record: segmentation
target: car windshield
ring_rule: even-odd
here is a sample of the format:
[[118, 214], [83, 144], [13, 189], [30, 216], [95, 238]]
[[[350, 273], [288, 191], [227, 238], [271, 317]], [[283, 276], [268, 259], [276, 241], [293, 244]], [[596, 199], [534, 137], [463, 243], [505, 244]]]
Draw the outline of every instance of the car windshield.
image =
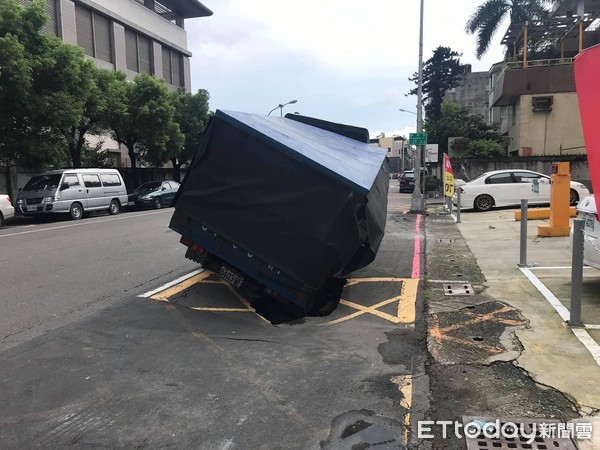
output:
[[135, 193], [139, 193], [152, 192], [159, 189], [161, 185], [161, 182], [149, 182], [151, 183], [146, 183], [140, 186], [134, 190]]
[[402, 176], [407, 179], [414, 179], [414, 172], [405, 172]]
[[50, 189], [57, 188], [60, 182], [61, 174], [53, 174], [51, 175], [38, 175], [31, 178], [24, 187], [22, 191], [32, 191], [45, 190]]
[[468, 182], [472, 182], [484, 177], [485, 177], [489, 174], [487, 173], [488, 172], [484, 173], [470, 180], [468, 180]]

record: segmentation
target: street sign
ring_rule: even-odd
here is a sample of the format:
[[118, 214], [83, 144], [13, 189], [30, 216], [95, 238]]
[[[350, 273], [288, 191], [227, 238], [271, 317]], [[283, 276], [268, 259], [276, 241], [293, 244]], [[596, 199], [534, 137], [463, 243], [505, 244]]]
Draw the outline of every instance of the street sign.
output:
[[410, 145], [426, 145], [427, 143], [427, 133], [410, 133], [409, 136], [409, 141]]
[[437, 164], [438, 162], [438, 157], [439, 145], [437, 144], [426, 144], [425, 155], [425, 162], [428, 163], [433, 163]]

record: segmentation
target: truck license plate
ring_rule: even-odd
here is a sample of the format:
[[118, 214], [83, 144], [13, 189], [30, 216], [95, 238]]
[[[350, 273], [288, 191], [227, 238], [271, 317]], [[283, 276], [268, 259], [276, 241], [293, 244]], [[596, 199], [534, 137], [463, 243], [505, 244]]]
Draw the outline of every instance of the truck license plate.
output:
[[221, 266], [220, 271], [219, 269], [219, 274], [223, 279], [231, 284], [235, 287], [240, 288], [244, 280], [244, 278], [238, 275], [224, 266]]

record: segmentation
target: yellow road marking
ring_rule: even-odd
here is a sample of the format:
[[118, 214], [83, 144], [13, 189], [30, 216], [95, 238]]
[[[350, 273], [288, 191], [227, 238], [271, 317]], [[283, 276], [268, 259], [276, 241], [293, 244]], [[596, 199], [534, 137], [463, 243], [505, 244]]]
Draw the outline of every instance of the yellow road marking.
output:
[[184, 290], [199, 282], [212, 275], [213, 272], [205, 271], [174, 286], [166, 290], [149, 297], [155, 300], [166, 300], [170, 297], [175, 295]]
[[398, 317], [402, 323], [414, 323], [416, 319], [416, 301], [418, 289], [419, 279], [403, 279], [400, 298], [398, 305]]
[[[223, 282], [223, 283], [227, 288], [240, 302], [246, 306], [247, 310], [255, 313], [256, 311], [255, 310], [248, 302], [239, 292], [235, 290], [235, 288], [228, 283], [227, 282]], [[256, 314], [259, 318], [269, 324], [271, 324], [268, 320], [261, 315], [260, 314]]]
[[391, 315], [384, 312], [377, 310], [381, 307], [399, 300], [401, 296], [399, 296], [383, 301], [370, 307], [368, 307], [345, 300], [340, 300], [340, 303], [344, 305], [352, 308], [358, 310], [358, 311], [338, 319], [329, 322], [326, 324], [331, 325], [343, 322], [367, 313], [372, 314], [381, 318], [385, 319], [394, 323], [398, 323], [401, 321], [396, 317]]
[[[364, 283], [401, 282], [402, 284], [399, 296], [387, 299], [372, 306], [367, 307], [341, 298], [340, 303], [358, 311], [341, 318], [328, 322], [322, 325], [331, 325], [343, 322], [365, 314], [370, 314], [394, 323], [414, 324], [415, 320], [416, 300], [419, 280], [393, 277], [372, 277], [348, 279], [346, 287]], [[246, 308], [195, 307], [188, 308], [198, 311], [229, 312], [256, 312], [246, 299], [228, 283], [221, 280], [207, 280], [213, 273], [209, 271], [205, 271], [174, 286], [150, 297], [151, 299], [169, 303], [169, 298], [198, 283], [207, 284], [223, 284]], [[398, 301], [398, 314], [395, 316], [379, 310], [382, 306]], [[267, 319], [257, 314], [263, 321], [270, 323]]]
[[400, 375], [398, 376], [391, 377], [391, 381], [396, 384], [397, 384], [402, 395], [401, 406], [406, 409], [406, 413], [404, 417], [404, 440], [408, 446], [410, 423], [410, 412], [412, 404], [412, 397], [413, 375]]
[[187, 307], [187, 308], [198, 311], [222, 312], [256, 312], [252, 309], [242, 308], [228, 308], [208, 307]]
[[[363, 278], [349, 279], [346, 286], [351, 286], [359, 284], [363, 282], [402, 282], [400, 295], [386, 300], [369, 307], [364, 306], [344, 299], [340, 300], [340, 304], [356, 309], [357, 311], [341, 318], [328, 322], [322, 325], [332, 325], [340, 323], [368, 313], [384, 319], [396, 324], [401, 323], [414, 325], [416, 312], [416, 300], [418, 289], [418, 279], [410, 279], [390, 277], [386, 278], [380, 277], [373, 277], [371, 278]], [[398, 315], [394, 316], [379, 310], [383, 306], [387, 305], [398, 300]]]

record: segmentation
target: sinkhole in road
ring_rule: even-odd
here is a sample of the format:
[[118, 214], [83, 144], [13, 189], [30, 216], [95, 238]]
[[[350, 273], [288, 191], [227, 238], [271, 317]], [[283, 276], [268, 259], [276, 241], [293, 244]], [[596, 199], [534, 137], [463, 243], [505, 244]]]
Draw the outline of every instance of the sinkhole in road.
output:
[[250, 301], [250, 305], [254, 308], [255, 312], [267, 320], [273, 325], [277, 325], [285, 323], [296, 324], [304, 323], [306, 318], [313, 317], [322, 317], [330, 315], [337, 307], [340, 301], [343, 289], [346, 284], [347, 280], [343, 279], [333, 278], [326, 283], [317, 299], [305, 310], [288, 300], [282, 299], [276, 299], [266, 295], [256, 296]]

